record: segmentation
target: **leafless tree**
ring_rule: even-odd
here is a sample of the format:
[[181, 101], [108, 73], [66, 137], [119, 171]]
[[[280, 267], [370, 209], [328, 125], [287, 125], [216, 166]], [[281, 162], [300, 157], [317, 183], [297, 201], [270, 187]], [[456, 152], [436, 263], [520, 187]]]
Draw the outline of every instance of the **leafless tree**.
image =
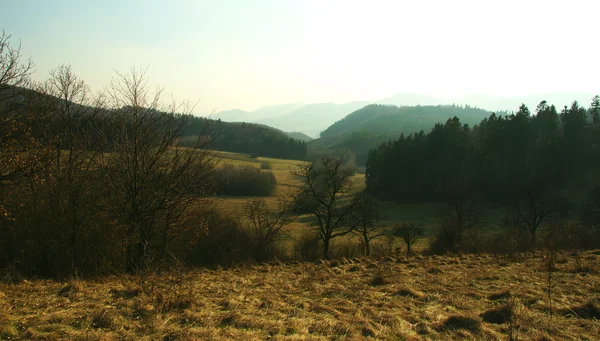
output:
[[353, 232], [361, 237], [364, 247], [364, 252], [365, 256], [370, 256], [370, 242], [385, 235], [385, 230], [377, 224], [382, 219], [382, 215], [379, 209], [377, 202], [367, 194], [362, 193], [355, 197], [353, 203], [354, 208], [349, 215], [349, 221], [353, 228]]
[[127, 255], [127, 271], [136, 271], [145, 269], [152, 264], [159, 267], [167, 255], [174, 228], [182, 214], [201, 199], [208, 191], [208, 180], [214, 173], [214, 154], [206, 148], [209, 140], [205, 138], [207, 131], [199, 136], [193, 148], [182, 148], [177, 143], [186, 124], [185, 118], [191, 111], [191, 107], [184, 105], [162, 106], [161, 89], [151, 90], [146, 81], [145, 70], [134, 69], [128, 74], [118, 73], [107, 90], [108, 101], [114, 113], [112, 127], [106, 137], [110, 152], [102, 158], [101, 166], [105, 172], [105, 180], [111, 194], [111, 207], [119, 220], [123, 222], [126, 230], [124, 243]]
[[29, 82], [30, 76], [34, 69], [34, 65], [31, 59], [24, 61], [22, 53], [21, 44], [15, 47], [11, 45], [10, 38], [12, 37], [3, 30], [0, 36], [0, 104], [5, 101], [19, 94], [18, 88], [26, 86]]
[[404, 223], [400, 224], [396, 224], [392, 229], [392, 235], [399, 237], [404, 241], [407, 246], [407, 255], [410, 255], [412, 250], [411, 249], [417, 239], [423, 236], [424, 232], [423, 225], [414, 223]]
[[30, 163], [23, 152], [23, 149], [27, 146], [19, 146], [16, 140], [18, 138], [23, 139], [28, 133], [27, 127], [20, 121], [18, 115], [21, 110], [15, 110], [13, 99], [18, 96], [22, 95], [22, 88], [29, 84], [30, 75], [33, 71], [34, 63], [30, 60], [24, 62], [20, 43], [16, 48], [11, 43], [11, 36], [2, 31], [0, 38], [0, 184], [4, 182], [12, 181], [22, 175], [28, 167]]
[[436, 252], [457, 252], [463, 244], [467, 232], [472, 232], [479, 228], [482, 221], [481, 210], [473, 194], [472, 188], [468, 180], [459, 177], [449, 182], [443, 188], [443, 193], [446, 202], [443, 209], [440, 227], [433, 245], [436, 249]]
[[328, 157], [323, 157], [315, 161], [301, 164], [291, 173], [300, 178], [301, 183], [297, 191], [290, 198], [290, 202], [295, 211], [312, 215], [320, 238], [323, 243], [322, 258], [329, 259], [330, 239], [351, 233], [352, 228], [348, 223], [348, 219], [353, 209], [353, 204], [341, 200], [342, 196], [348, 194], [353, 187], [352, 178], [353, 170], [344, 166], [341, 160]]
[[290, 213], [283, 201], [278, 202], [277, 208], [270, 208], [266, 201], [261, 199], [255, 199], [248, 202], [244, 205], [245, 213], [245, 217], [248, 223], [254, 246], [254, 257], [258, 260], [266, 260], [272, 253], [275, 243], [281, 238], [284, 227], [293, 221], [296, 217]]
[[514, 200], [513, 207], [509, 212], [505, 220], [508, 227], [515, 228], [526, 233], [527, 239], [526, 243], [529, 250], [534, 249], [537, 243], [537, 232], [542, 225], [547, 222], [553, 217], [557, 215], [558, 211], [559, 199], [553, 196], [545, 195], [540, 191], [529, 189], [524, 191], [521, 195]]
[[[35, 89], [40, 93], [37, 97], [35, 110], [47, 113], [38, 115], [37, 124], [40, 136], [37, 138], [43, 143], [46, 161], [38, 173], [42, 179], [33, 200], [43, 201], [47, 208], [47, 223], [56, 227], [58, 236], [66, 240], [60, 244], [66, 247], [61, 251], [69, 260], [69, 264], [64, 264], [72, 275], [82, 270], [81, 261], [85, 253], [90, 252], [89, 245], [85, 240], [98, 205], [100, 194], [97, 190], [99, 181], [95, 162], [100, 152], [94, 144], [92, 122], [102, 109], [100, 103], [92, 99], [91, 92], [82, 80], [74, 73], [69, 65], [62, 65], [50, 72], [50, 78]], [[91, 241], [92, 244], [99, 241]]]

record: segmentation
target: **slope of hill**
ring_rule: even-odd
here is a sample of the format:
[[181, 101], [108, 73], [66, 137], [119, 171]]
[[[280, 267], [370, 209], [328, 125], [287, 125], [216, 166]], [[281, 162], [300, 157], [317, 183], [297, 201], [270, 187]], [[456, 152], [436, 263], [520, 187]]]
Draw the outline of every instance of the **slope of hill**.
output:
[[313, 140], [313, 138], [301, 132], [288, 132], [287, 135], [292, 138], [298, 140], [306, 142]]
[[340, 119], [365, 105], [373, 103], [400, 106], [408, 106], [467, 105], [480, 108], [490, 111], [513, 111], [523, 103], [533, 110], [540, 101], [545, 100], [556, 105], [559, 109], [566, 105], [570, 106], [574, 99], [583, 104], [589, 103], [594, 94], [567, 92], [561, 93], [548, 93], [519, 96], [506, 97], [486, 95], [471, 95], [463, 97], [445, 98], [438, 98], [426, 95], [403, 93], [373, 101], [358, 101], [340, 104], [328, 103], [321, 103], [304, 105], [298, 104], [285, 104], [268, 106], [249, 112], [237, 109], [216, 113], [213, 118], [229, 122], [245, 122], [262, 123], [286, 131], [300, 131], [312, 137], [317, 137], [319, 133]]
[[239, 109], [231, 109], [233, 110], [222, 111], [210, 116], [211, 119], [217, 120], [221, 120], [227, 122], [244, 122], [249, 120], [251, 116], [250, 112]]
[[407, 134], [430, 129], [437, 123], [446, 121], [449, 118], [456, 116], [460, 118], [462, 123], [475, 124], [490, 114], [488, 111], [467, 106], [463, 107], [453, 105], [441, 106], [410, 106], [400, 107], [389, 105], [372, 104], [353, 112], [329, 127], [320, 135], [323, 137], [328, 137], [355, 132], [386, 133], [398, 134], [403, 133]]
[[[209, 135], [212, 142], [208, 147], [217, 150], [253, 154], [261, 156], [289, 159], [302, 160], [306, 159], [306, 142], [292, 138], [285, 132], [259, 124], [245, 123], [232, 123], [197, 116], [175, 114], [177, 120], [185, 120], [185, 124], [181, 132], [181, 143], [185, 145], [193, 145], [199, 134]], [[55, 97], [34, 90], [15, 88], [14, 90], [6, 87], [2, 88], [3, 94], [10, 94], [0, 104], [0, 115], [18, 111], [27, 112], [35, 112], [42, 108], [52, 108], [60, 100]], [[101, 126], [103, 121], [110, 120], [116, 113], [115, 109], [96, 108], [71, 102], [71, 110], [81, 114], [79, 120], [90, 123], [94, 126]], [[43, 128], [38, 130], [34, 129], [32, 134], [43, 134]], [[93, 130], [79, 133], [94, 134]], [[166, 113], [156, 112], [157, 115], [169, 115]], [[234, 109], [231, 113], [242, 112]], [[98, 115], [90, 115], [95, 111]], [[51, 109], [48, 114], [52, 115]]]
[[444, 122], [449, 118], [456, 116], [460, 118], [463, 123], [476, 124], [491, 113], [484, 110], [467, 106], [463, 107], [453, 105], [447, 106], [425, 106], [399, 107], [388, 105], [371, 104], [353, 112], [323, 131], [320, 138], [309, 143], [309, 149], [311, 153], [316, 154], [327, 152], [342, 153], [350, 151], [355, 154], [357, 165], [364, 165], [369, 150], [386, 141], [398, 138], [402, 133], [407, 134], [430, 130], [436, 123]]
[[344, 117], [350, 113], [368, 104], [367, 102], [353, 102], [343, 104], [327, 103], [323, 103], [306, 105], [294, 111], [280, 117], [273, 118], [257, 121], [257, 123], [262, 123], [284, 131], [301, 131], [310, 136], [317, 136], [321, 131], [334, 122]]
[[217, 119], [228, 122], [255, 122], [266, 119], [278, 117], [285, 115], [296, 110], [302, 106], [302, 104], [294, 103], [265, 106], [253, 111], [248, 111], [237, 109], [228, 110], [216, 113], [210, 118]]

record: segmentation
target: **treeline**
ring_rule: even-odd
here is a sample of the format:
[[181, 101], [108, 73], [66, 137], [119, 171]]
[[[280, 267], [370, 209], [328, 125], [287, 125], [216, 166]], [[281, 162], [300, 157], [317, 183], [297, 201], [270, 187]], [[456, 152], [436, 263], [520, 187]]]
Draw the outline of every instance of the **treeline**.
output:
[[444, 199], [448, 187], [457, 180], [468, 184], [476, 194], [489, 201], [500, 202], [511, 200], [517, 192], [529, 189], [543, 192], [562, 189], [570, 182], [600, 166], [600, 128], [598, 115], [600, 108], [597, 95], [587, 110], [576, 102], [558, 112], [556, 107], [545, 102], [539, 103], [534, 114], [523, 104], [516, 113], [504, 116], [492, 114], [471, 128], [455, 117], [437, 125], [427, 134], [423, 131], [414, 134], [402, 135], [399, 139], [385, 143], [370, 151], [368, 156], [366, 181], [369, 192], [382, 198], [397, 201], [432, 201]]
[[358, 165], [365, 166], [369, 151], [385, 142], [397, 139], [402, 134], [406, 135], [429, 129], [438, 122], [442, 121], [449, 117], [459, 117], [463, 123], [473, 124], [477, 123], [490, 114], [490, 112], [465, 105], [412, 106], [400, 107], [389, 105], [372, 104], [355, 111], [332, 125], [322, 132], [320, 139], [309, 142], [309, 154], [314, 155], [328, 151], [337, 153], [350, 152], [354, 154]]
[[329, 127], [321, 133], [321, 137], [331, 137], [354, 132], [401, 133], [407, 134], [430, 128], [434, 124], [449, 117], [459, 117], [465, 122], [471, 124], [476, 123], [489, 114], [488, 111], [467, 105], [463, 106], [457, 105], [417, 106], [407, 106], [399, 107], [392, 105], [371, 104], [353, 112]]
[[[596, 96], [587, 110], [576, 102], [558, 112], [554, 106], [541, 102], [533, 115], [524, 104], [516, 113], [506, 116], [492, 114], [472, 128], [455, 117], [435, 126], [427, 135], [423, 132], [400, 137], [397, 141], [385, 143], [370, 152], [366, 169], [367, 192], [388, 200], [410, 202], [444, 202], [443, 217], [430, 245], [433, 252], [479, 252], [483, 251], [516, 252], [536, 249], [542, 232], [544, 246], [549, 249], [565, 248], [576, 249], [600, 247], [599, 191], [600, 187], [597, 172], [600, 165], [600, 97]], [[486, 223], [482, 208], [490, 203], [505, 208], [504, 219], [495, 225], [501, 228], [498, 233], [481, 233]]]
[[249, 154], [266, 157], [297, 160], [306, 160], [307, 156], [307, 147], [306, 142], [290, 138], [286, 133], [270, 127], [257, 124], [245, 123], [235, 123], [223, 122], [220, 120], [215, 121], [190, 115], [186, 119], [186, 125], [182, 132], [181, 144], [186, 146], [193, 144], [198, 137], [199, 132], [206, 131], [205, 126], [212, 125], [209, 134], [211, 141], [210, 148], [216, 150]]

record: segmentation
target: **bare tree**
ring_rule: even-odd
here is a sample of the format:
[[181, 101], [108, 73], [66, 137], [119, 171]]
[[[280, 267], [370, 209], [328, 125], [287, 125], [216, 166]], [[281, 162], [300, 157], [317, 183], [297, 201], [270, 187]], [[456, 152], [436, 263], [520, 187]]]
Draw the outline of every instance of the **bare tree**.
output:
[[258, 260], [265, 260], [272, 255], [274, 245], [282, 236], [283, 228], [294, 220], [295, 216], [291, 215], [282, 201], [278, 202], [277, 208], [271, 209], [266, 201], [261, 199], [255, 199], [248, 202], [244, 205], [246, 219], [250, 228], [250, 232], [253, 240], [254, 254], [254, 258]]
[[182, 214], [208, 193], [208, 180], [214, 171], [214, 154], [206, 149], [209, 139], [205, 138], [207, 131], [199, 136], [193, 148], [182, 148], [177, 143], [186, 124], [185, 118], [192, 109], [188, 106], [163, 106], [161, 100], [162, 90], [158, 88], [152, 91], [149, 87], [145, 78], [145, 70], [132, 69], [130, 74], [117, 74], [107, 91], [108, 100], [114, 112], [112, 125], [105, 137], [111, 151], [103, 158], [101, 166], [106, 174], [105, 180], [111, 193], [111, 207], [116, 216], [125, 226], [126, 267], [128, 271], [139, 271], [152, 264], [160, 266], [168, 253], [168, 248], [173, 237], [170, 233]]
[[34, 69], [34, 64], [30, 59], [24, 62], [20, 43], [15, 47], [10, 44], [11, 35], [6, 34], [3, 29], [0, 39], [0, 104], [6, 100], [19, 95], [20, 93], [18, 88], [26, 86], [29, 82], [30, 76]]
[[339, 200], [353, 188], [352, 178], [353, 170], [344, 166], [341, 160], [328, 157], [323, 157], [315, 161], [298, 165], [297, 169], [293, 170], [292, 174], [300, 178], [301, 183], [297, 191], [290, 198], [290, 202], [295, 211], [312, 215], [320, 238], [323, 243], [322, 258], [329, 259], [330, 239], [351, 233], [352, 228], [348, 223], [348, 219], [353, 209], [353, 204]]
[[443, 189], [446, 202], [443, 208], [441, 223], [435, 240], [433, 246], [437, 252], [457, 252], [463, 244], [466, 233], [471, 232], [480, 227], [481, 221], [481, 211], [479, 206], [474, 198], [472, 188], [467, 180], [463, 178], [457, 178], [452, 181], [447, 183]]
[[100, 153], [94, 144], [91, 123], [101, 109], [99, 102], [92, 100], [91, 92], [81, 79], [74, 73], [69, 65], [63, 65], [50, 72], [50, 78], [37, 89], [40, 93], [37, 110], [47, 111], [37, 123], [41, 134], [40, 141], [45, 144], [46, 162], [39, 173], [43, 180], [34, 199], [44, 201], [48, 208], [47, 217], [48, 224], [53, 223], [65, 240], [62, 244], [66, 247], [60, 252], [69, 258], [69, 264], [62, 264], [73, 275], [82, 269], [82, 261], [84, 254], [90, 252], [89, 245], [98, 241], [84, 242], [97, 207], [99, 193], [93, 189], [98, 182], [98, 175], [93, 164]]
[[6, 195], [4, 189], [31, 173], [31, 168], [38, 163], [38, 156], [35, 151], [36, 143], [29, 138], [29, 128], [21, 118], [22, 108], [15, 107], [15, 99], [23, 93], [22, 88], [29, 84], [30, 75], [33, 71], [34, 65], [31, 60], [23, 61], [22, 51], [20, 43], [16, 48], [11, 43], [11, 36], [7, 34], [3, 30], [0, 36], [0, 217], [11, 217], [10, 209], [6, 207], [3, 196]]
[[540, 191], [529, 189], [523, 192], [521, 196], [517, 197], [514, 201], [512, 209], [508, 214], [505, 220], [508, 226], [525, 232], [527, 236], [527, 249], [531, 250], [535, 248], [537, 243], [537, 232], [542, 225], [557, 214], [558, 198], [544, 194]]
[[423, 236], [424, 232], [423, 225], [414, 223], [404, 223], [400, 224], [396, 224], [392, 229], [392, 235], [399, 237], [404, 241], [407, 246], [407, 255], [411, 254], [412, 249], [411, 249], [414, 244], [416, 240]]
[[23, 175], [31, 163], [24, 152], [27, 147], [19, 144], [28, 133], [28, 127], [20, 120], [18, 115], [22, 112], [15, 107], [13, 101], [14, 98], [22, 95], [22, 87], [28, 85], [31, 73], [33, 72], [34, 65], [31, 60], [23, 61], [22, 52], [20, 42], [17, 47], [12, 46], [10, 41], [11, 36], [2, 31], [0, 38], [0, 185], [4, 182], [10, 182]]
[[377, 202], [367, 194], [362, 193], [355, 197], [353, 203], [354, 210], [352, 210], [349, 216], [349, 221], [353, 228], [353, 232], [361, 237], [364, 247], [364, 252], [365, 256], [370, 256], [370, 245], [371, 241], [385, 235], [385, 231], [378, 224], [382, 217]]

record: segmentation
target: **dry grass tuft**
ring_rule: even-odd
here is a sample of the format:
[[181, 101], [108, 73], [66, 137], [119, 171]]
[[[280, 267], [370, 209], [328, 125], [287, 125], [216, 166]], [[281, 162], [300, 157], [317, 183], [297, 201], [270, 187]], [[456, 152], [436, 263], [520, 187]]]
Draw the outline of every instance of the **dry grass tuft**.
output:
[[593, 319], [600, 320], [600, 302], [599, 298], [594, 300], [591, 300], [584, 304], [569, 307], [569, 308], [558, 311], [565, 317], [575, 317], [585, 319]]
[[77, 281], [73, 281], [67, 284], [66, 284], [59, 289], [57, 293], [58, 296], [67, 297], [78, 293], [81, 289], [81, 284]]
[[90, 324], [92, 328], [99, 329], [110, 329], [116, 325], [117, 315], [114, 309], [104, 309], [97, 311], [92, 314]]
[[129, 289], [119, 290], [111, 289], [109, 292], [114, 298], [131, 299], [138, 296], [141, 292], [142, 291], [138, 288], [127, 288]]
[[426, 300], [427, 296], [423, 293], [419, 291], [416, 291], [410, 288], [406, 287], [402, 288], [401, 288], [394, 293], [395, 296], [406, 297], [408, 297], [420, 300]]
[[440, 269], [436, 267], [432, 268], [431, 268], [426, 272], [429, 274], [437, 275], [442, 273], [443, 271]]
[[497, 300], [503, 300], [507, 299], [511, 297], [510, 291], [506, 290], [504, 291], [502, 291], [488, 295], [488, 300], [496, 301]]
[[479, 319], [473, 317], [462, 315], [452, 315], [445, 320], [439, 325], [438, 329], [446, 331], [447, 330], [466, 330], [477, 334], [481, 333], [481, 323]]
[[512, 308], [508, 305], [503, 305], [488, 310], [481, 314], [480, 315], [483, 321], [490, 323], [499, 324], [503, 324], [511, 321], [513, 317], [513, 312]]
[[377, 274], [371, 279], [370, 284], [370, 285], [375, 286], [381, 286], [385, 285], [390, 284], [389, 280], [385, 278], [382, 274]]

